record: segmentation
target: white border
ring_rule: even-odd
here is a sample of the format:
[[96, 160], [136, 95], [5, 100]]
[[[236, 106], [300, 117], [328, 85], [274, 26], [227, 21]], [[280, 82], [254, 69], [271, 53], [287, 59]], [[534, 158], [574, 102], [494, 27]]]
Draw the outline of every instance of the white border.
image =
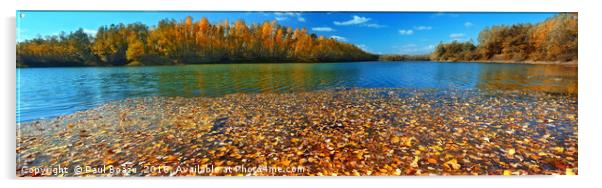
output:
[[392, 0], [303, 0], [299, 1], [289, 0], [217, 0], [210, 1], [188, 0], [82, 0], [78, 1], [68, 0], [20, 0], [17, 4], [17, 8], [23, 10], [193, 10], [197, 11], [206, 10], [240, 10], [267, 11], [271, 10], [290, 11], [480, 11], [502, 11], [525, 12], [557, 12], [561, 11], [570, 12], [578, 11], [579, 3], [561, 0], [400, 0], [396, 1]]
[[[0, 156], [2, 163], [0, 173], [3, 187], [123, 187], [219, 187], [223, 186], [252, 187], [280, 186], [305, 187], [320, 185], [332, 187], [374, 187], [378, 186], [397, 187], [505, 187], [579, 187], [596, 184], [601, 176], [599, 159], [601, 141], [599, 136], [602, 124], [596, 117], [602, 112], [599, 97], [601, 96], [600, 87], [602, 63], [599, 59], [602, 42], [600, 40], [600, 5], [593, 0], [421, 0], [295, 0], [141, 0], [10, 0], [1, 2], [3, 30], [0, 36], [3, 42], [1, 46], [2, 68], [1, 113], [2, 140]], [[214, 177], [210, 178], [142, 178], [48, 179], [15, 179], [15, 172], [15, 85], [15, 10], [186, 10], [279, 11], [420, 11], [501, 12], [579, 12], [579, 57], [580, 61], [579, 66], [579, 177], [553, 177], [549, 176], [523, 177], [368, 177], [353, 178], [349, 177], [314, 178], [310, 177], [294, 178], [273, 177], [235, 178]]]

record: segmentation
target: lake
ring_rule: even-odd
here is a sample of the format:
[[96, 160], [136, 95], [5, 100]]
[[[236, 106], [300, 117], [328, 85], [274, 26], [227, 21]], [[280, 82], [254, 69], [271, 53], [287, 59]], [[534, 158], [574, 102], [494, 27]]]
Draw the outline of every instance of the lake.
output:
[[454, 89], [507, 90], [522, 90], [569, 94], [577, 94], [577, 67], [553, 65], [459, 63], [416, 62], [355, 62], [351, 63], [298, 63], [276, 64], [221, 64], [133, 67], [91, 67], [69, 68], [17, 68], [17, 121], [22, 122], [45, 118], [53, 117], [91, 108], [105, 102], [133, 97], [156, 96], [207, 96], [211, 97], [234, 93], [285, 92], [309, 91], [338, 88], [381, 88]]

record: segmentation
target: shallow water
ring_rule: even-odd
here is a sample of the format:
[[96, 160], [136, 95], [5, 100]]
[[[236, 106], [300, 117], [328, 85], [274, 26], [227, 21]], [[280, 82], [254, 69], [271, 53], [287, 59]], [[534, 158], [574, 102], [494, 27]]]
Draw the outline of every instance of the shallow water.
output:
[[302, 63], [278, 64], [221, 64], [141, 67], [94, 67], [72, 68], [17, 68], [17, 121], [21, 122], [67, 114], [90, 108], [109, 101], [133, 97], [156, 96], [218, 96], [235, 93], [280, 92], [292, 92], [339, 88], [422, 88], [455, 89], [508, 90], [520, 90], [575, 94], [577, 90], [577, 68], [557, 65], [490, 64], [472, 63], [399, 62], [398, 62], [358, 62], [354, 63], [322, 63], [318, 64]]
[[[233, 94], [222, 97], [143, 97], [110, 102], [91, 109], [47, 120], [22, 123], [17, 141], [17, 176], [57, 176], [50, 173], [33, 173], [25, 168], [46, 168], [60, 165], [69, 169], [85, 166], [100, 167], [108, 165], [138, 169], [130, 173], [112, 172], [89, 172], [81, 174], [63, 174], [67, 176], [125, 176], [254, 175], [258, 176], [277, 175], [369, 175], [374, 176], [405, 175], [525, 175], [578, 174], [577, 125], [577, 95], [558, 95], [536, 92], [425, 89], [333, 89], [313, 92]], [[230, 172], [215, 171], [204, 173], [174, 170], [206, 165], [217, 166], [237, 166], [304, 167], [304, 172], [244, 172], [235, 170]], [[167, 171], [155, 172], [145, 170], [145, 166], [163, 166]]]

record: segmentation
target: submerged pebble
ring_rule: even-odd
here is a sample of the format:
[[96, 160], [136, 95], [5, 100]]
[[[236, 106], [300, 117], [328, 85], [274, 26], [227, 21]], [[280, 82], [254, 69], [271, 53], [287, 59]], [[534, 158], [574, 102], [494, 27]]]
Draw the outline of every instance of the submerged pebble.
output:
[[[233, 94], [220, 97], [144, 97], [111, 102], [92, 109], [51, 119], [19, 124], [17, 142], [17, 176], [164, 176], [229, 175], [311, 175], [346, 176], [369, 175], [505, 175], [562, 174], [573, 175], [578, 173], [577, 118], [577, 96], [537, 92], [462, 90], [350, 89], [292, 93]], [[59, 175], [47, 172], [36, 173], [24, 169], [60, 166], [72, 169], [81, 166], [100, 168], [109, 166], [138, 169], [134, 171], [120, 172], [101, 171]], [[229, 171], [224, 169], [234, 166], [300, 168], [304, 170], [292, 172], [264, 171]], [[207, 173], [179, 168], [196, 166], [213, 168]]]

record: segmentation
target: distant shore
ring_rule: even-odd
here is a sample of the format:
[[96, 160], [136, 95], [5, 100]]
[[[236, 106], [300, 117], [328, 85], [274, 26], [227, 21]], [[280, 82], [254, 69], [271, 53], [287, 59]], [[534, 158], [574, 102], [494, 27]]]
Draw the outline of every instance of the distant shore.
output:
[[505, 64], [523, 64], [542, 65], [559, 65], [576, 66], [578, 65], [578, 61], [536, 61], [528, 60], [524, 61], [506, 60], [475, 60], [471, 61], [432, 61], [435, 62], [447, 62], [451, 63], [458, 62], [481, 63]]
[[39, 68], [62, 67], [134, 67], [157, 66], [167, 66], [190, 65], [199, 65], [222, 64], [279, 64], [302, 63], [342, 63], [365, 62], [428, 62], [451, 63], [458, 63], [462, 62], [471, 63], [481, 63], [504, 64], [520, 64], [543, 65], [554, 65], [577, 66], [579, 61], [534, 61], [528, 60], [524, 61], [506, 60], [484, 60], [462, 61], [445, 61], [423, 60], [362, 60], [353, 60], [351, 61], [340, 61], [318, 62], [306, 62], [284, 61], [268, 61], [264, 62], [254, 61], [243, 61], [221, 62], [208, 62], [189, 64], [173, 64], [151, 65], [138, 64], [134, 65], [112, 66], [35, 66], [31, 67], [27, 66], [20, 66], [17, 64], [16, 68]]

